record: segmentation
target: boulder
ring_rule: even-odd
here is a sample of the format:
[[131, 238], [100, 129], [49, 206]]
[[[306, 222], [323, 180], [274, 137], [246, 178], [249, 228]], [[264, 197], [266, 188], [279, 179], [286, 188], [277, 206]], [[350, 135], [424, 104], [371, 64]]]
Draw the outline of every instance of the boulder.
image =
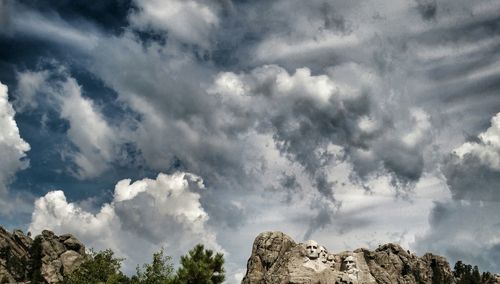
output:
[[80, 254], [84, 254], [85, 252], [85, 246], [77, 239], [72, 235], [70, 234], [60, 235], [59, 239], [64, 245], [68, 250], [72, 250]]

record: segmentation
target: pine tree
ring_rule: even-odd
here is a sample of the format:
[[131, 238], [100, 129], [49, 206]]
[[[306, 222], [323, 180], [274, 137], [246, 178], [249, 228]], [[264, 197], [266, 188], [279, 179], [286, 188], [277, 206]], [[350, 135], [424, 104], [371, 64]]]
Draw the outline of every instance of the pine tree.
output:
[[481, 275], [479, 271], [478, 266], [474, 266], [474, 267], [472, 271], [471, 283], [474, 284], [481, 284]]
[[480, 283], [490, 284], [488, 283], [493, 283], [495, 282], [494, 279], [493, 275], [489, 272], [483, 272], [481, 279], [482, 282]]
[[120, 271], [121, 263], [124, 259], [114, 257], [114, 252], [109, 249], [98, 252], [91, 251], [86, 260], [81, 266], [64, 279], [64, 283], [72, 284], [101, 283], [111, 284], [128, 283], [128, 278]]
[[172, 262], [172, 257], [164, 255], [164, 250], [162, 247], [158, 252], [154, 253], [152, 263], [143, 265], [142, 269], [137, 265], [136, 271], [136, 275], [132, 277], [131, 283], [136, 284], [165, 284], [172, 283], [174, 276], [173, 274], [174, 270]]
[[223, 254], [219, 253], [214, 255], [213, 251], [205, 249], [203, 245], [198, 244], [186, 255], [181, 257], [181, 267], [178, 269], [175, 283], [186, 284], [215, 284], [222, 283], [225, 278], [225, 271], [223, 267], [224, 261]]
[[461, 278], [464, 273], [465, 268], [463, 263], [461, 262], [463, 261], [457, 261], [454, 267], [454, 269], [453, 273], [455, 278]]

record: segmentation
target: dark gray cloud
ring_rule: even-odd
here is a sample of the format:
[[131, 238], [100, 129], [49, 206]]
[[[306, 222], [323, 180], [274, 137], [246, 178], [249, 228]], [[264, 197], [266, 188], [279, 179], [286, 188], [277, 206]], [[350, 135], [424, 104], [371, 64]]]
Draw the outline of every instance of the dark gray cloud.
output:
[[467, 142], [454, 150], [444, 162], [443, 171], [446, 177], [452, 196], [456, 200], [465, 200], [500, 201], [500, 191], [498, 187], [500, 180], [500, 144], [498, 139], [500, 131], [500, 114], [497, 115], [491, 119], [491, 126], [483, 132], [479, 134], [475, 141]]
[[438, 7], [437, 2], [436, 0], [416, 0], [417, 6], [417, 8], [422, 17], [426, 20], [430, 20], [435, 18], [436, 16], [437, 11]]
[[11, 2], [7, 0], [4, 0], [0, 1], [0, 32], [4, 32], [8, 30], [10, 24]]
[[492, 216], [500, 215], [498, 202], [481, 202], [475, 201], [469, 202], [451, 201], [436, 204], [431, 213], [430, 218], [431, 229], [428, 234], [417, 239], [415, 248], [421, 253], [425, 251], [431, 250], [447, 256], [452, 264], [458, 260], [479, 266], [482, 271], [489, 271], [493, 273], [498, 273], [500, 265], [498, 256], [499, 252], [500, 242], [494, 236], [498, 235], [500, 231], [500, 225], [497, 219]]
[[[372, 232], [381, 222], [390, 227], [387, 238], [413, 238], [416, 230], [400, 229], [405, 223], [363, 213], [374, 211], [401, 214], [387, 209], [391, 205], [415, 208], [398, 199], [382, 202], [380, 196], [404, 196], [409, 202], [421, 192], [413, 192], [442, 169], [453, 198], [475, 203], [499, 198], [494, 186], [499, 182], [494, 164], [490, 143], [480, 138], [470, 142], [474, 149], [447, 157], [449, 152], [464, 143], [463, 135], [474, 136], [484, 131], [500, 107], [497, 94], [500, 62], [497, 51], [500, 44], [498, 12], [500, 8], [494, 1], [435, 1], [431, 0], [359, 2], [342, 0], [282, 1], [111, 1], [90, 6], [81, 1], [61, 1], [54, 5], [41, 1], [18, 1], [9, 10], [10, 22], [3, 21], [0, 45], [0, 81], [5, 78], [16, 85], [16, 74], [45, 71], [37, 62], [56, 59], [68, 68], [74, 82], [81, 86], [81, 97], [95, 108], [94, 114], [107, 124], [106, 131], [73, 139], [83, 157], [96, 163], [95, 155], [110, 143], [92, 143], [112, 133], [117, 151], [102, 163], [110, 167], [85, 181], [70, 180], [59, 174], [52, 180], [40, 153], [33, 155], [35, 168], [28, 170], [43, 177], [44, 189], [59, 187], [76, 192], [89, 185], [89, 192], [105, 189], [109, 194], [114, 183], [130, 172], [141, 178], [152, 173], [181, 170], [202, 176], [208, 190], [200, 192], [200, 202], [210, 219], [206, 223], [218, 229], [233, 249], [243, 246], [231, 239], [231, 234], [245, 234], [259, 229], [294, 228], [297, 236], [315, 237], [330, 231], [352, 237], [360, 226]], [[15, 96], [11, 98], [17, 108], [26, 110], [19, 119], [39, 152], [52, 153], [51, 142], [38, 144], [36, 129], [40, 124], [46, 96], [33, 95], [37, 99], [23, 101]], [[442, 225], [460, 210], [473, 212], [478, 205], [463, 208], [444, 202], [435, 211], [429, 234], [418, 246], [423, 250], [432, 249], [425, 244], [440, 237], [453, 239]], [[71, 122], [60, 122], [63, 110], [53, 108], [45, 117], [52, 141], [70, 139]], [[490, 266], [497, 245], [486, 241], [478, 250], [490, 249], [491, 253], [473, 259]], [[143, 238], [153, 242], [159, 239], [160, 228], [144, 227]], [[426, 208], [417, 217], [403, 215], [411, 221], [425, 219], [429, 211], [425, 205], [436, 196], [430, 196], [427, 201], [412, 200]], [[128, 224], [133, 224], [134, 214], [117, 205], [117, 210]], [[134, 205], [145, 206], [155, 200], [141, 194]], [[67, 167], [69, 159], [56, 163], [48, 158], [46, 162], [59, 169]], [[14, 1], [0, 1], [2, 9]], [[358, 239], [372, 238], [360, 231]], [[245, 259], [238, 250], [233, 259]], [[119, 174], [104, 178], [116, 168]], [[460, 255], [448, 246], [453, 257]], [[157, 17], [154, 12], [164, 13], [164, 17]], [[84, 151], [86, 143], [93, 146]], [[483, 214], [496, 213], [488, 209]]]
[[90, 22], [98, 25], [101, 29], [119, 33], [128, 25], [127, 16], [134, 8], [131, 0], [115, 0], [98, 2], [91, 5], [89, 5], [87, 1], [81, 0], [72, 1], [66, 0], [54, 2], [43, 0], [28, 1], [24, 0], [13, 1], [7, 0], [3, 2], [14, 2], [23, 5], [25, 9], [33, 9], [52, 16], [56, 15], [63, 18], [66, 22]]
[[445, 163], [444, 172], [453, 197], [456, 200], [472, 200], [493, 201], [500, 202], [500, 190], [498, 186], [500, 183], [500, 171], [492, 168], [483, 164], [478, 157], [476, 157], [470, 154], [466, 154], [459, 162], [457, 156], [451, 156]]
[[491, 119], [491, 125], [475, 139], [462, 145], [454, 150], [444, 161], [443, 171], [453, 199], [446, 202], [437, 202], [430, 215], [430, 231], [417, 241], [417, 246], [423, 247], [430, 247], [450, 257], [453, 261], [461, 260], [465, 262], [479, 264], [482, 269], [498, 272], [499, 263], [498, 258], [500, 243], [496, 237], [500, 231], [500, 223], [495, 216], [499, 213], [500, 191], [498, 186], [500, 182], [500, 171], [499, 164], [500, 158], [499, 143], [499, 114]]

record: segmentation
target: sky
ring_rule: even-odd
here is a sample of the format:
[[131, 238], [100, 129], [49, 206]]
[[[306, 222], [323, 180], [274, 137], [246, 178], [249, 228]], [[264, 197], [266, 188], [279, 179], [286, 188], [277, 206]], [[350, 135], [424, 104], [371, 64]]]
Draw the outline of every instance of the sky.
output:
[[92, 3], [82, 0], [0, 0], [0, 224], [9, 229], [19, 228], [36, 234], [45, 229], [74, 234], [89, 247], [114, 250], [117, 255], [125, 258], [123, 270], [132, 274], [136, 265], [149, 261], [153, 253], [163, 246], [175, 262], [198, 242], [225, 254], [228, 283], [237, 283], [244, 275], [253, 240], [260, 232], [279, 229], [298, 241], [314, 239], [335, 253], [360, 247], [373, 249], [387, 242], [398, 243], [422, 256], [427, 251], [446, 256], [453, 265], [457, 259], [480, 267], [481, 271], [500, 272], [500, 31], [500, 5], [499, 1], [431, 0], [376, 0], [372, 1], [326, 0], [111, 0]]

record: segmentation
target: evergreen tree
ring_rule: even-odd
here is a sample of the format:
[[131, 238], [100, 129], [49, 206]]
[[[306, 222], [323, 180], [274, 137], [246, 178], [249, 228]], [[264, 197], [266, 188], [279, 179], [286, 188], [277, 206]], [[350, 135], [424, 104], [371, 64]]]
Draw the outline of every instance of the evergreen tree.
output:
[[462, 261], [457, 261], [454, 267], [454, 269], [453, 274], [455, 278], [461, 278], [464, 273], [465, 269], [465, 267]]
[[478, 266], [474, 266], [473, 270], [472, 271], [471, 283], [474, 284], [480, 284], [482, 283], [481, 279], [481, 275], [479, 271]]
[[174, 270], [172, 262], [172, 257], [164, 255], [164, 250], [162, 247], [158, 252], [154, 253], [152, 263], [143, 265], [142, 269], [137, 265], [136, 271], [136, 275], [131, 278], [131, 283], [136, 284], [165, 284], [172, 283], [174, 276]]
[[64, 279], [64, 283], [71, 284], [103, 283], [108, 284], [128, 283], [129, 279], [120, 271], [121, 263], [124, 259], [120, 258], [115, 258], [112, 250], [108, 249], [103, 251], [97, 252], [91, 251], [84, 263]]
[[225, 278], [225, 271], [223, 267], [224, 261], [223, 254], [219, 253], [214, 255], [213, 251], [205, 249], [203, 245], [198, 244], [186, 255], [181, 257], [181, 266], [178, 270], [175, 280], [175, 283], [186, 284], [215, 284], [222, 283]]
[[481, 283], [487, 284], [491, 283], [495, 283], [494, 278], [494, 276], [489, 272], [483, 272], [481, 279], [482, 282]]

